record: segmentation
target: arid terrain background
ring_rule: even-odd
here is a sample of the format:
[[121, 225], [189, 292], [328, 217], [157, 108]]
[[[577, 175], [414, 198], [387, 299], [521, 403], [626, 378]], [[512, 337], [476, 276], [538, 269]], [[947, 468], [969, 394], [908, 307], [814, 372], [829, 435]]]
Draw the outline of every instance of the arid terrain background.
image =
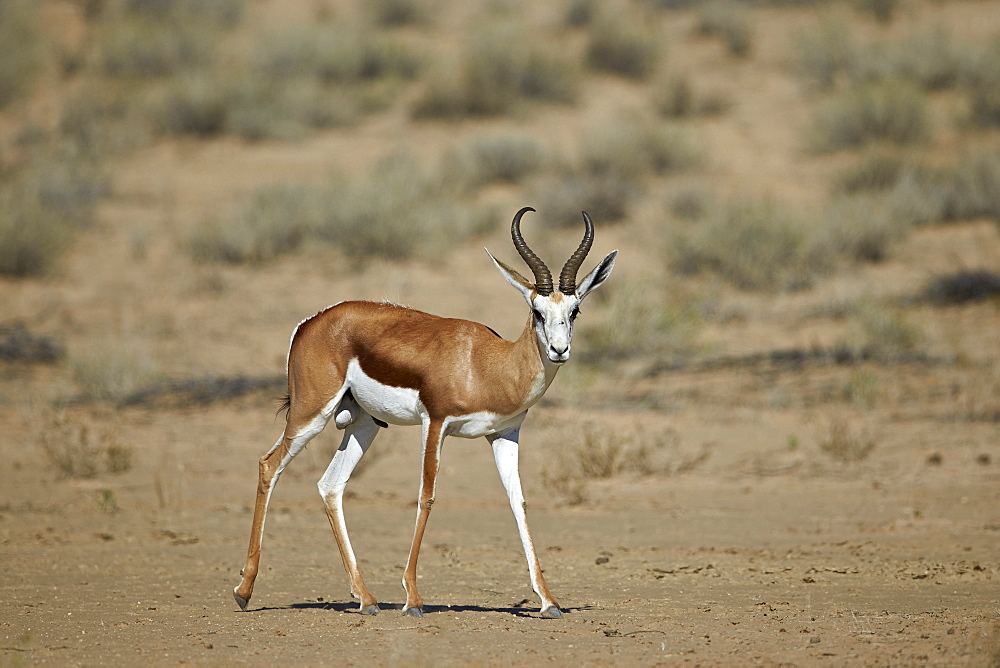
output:
[[[1000, 2], [977, 0], [738, 1], [298, 0], [12, 0], [0, 8], [0, 665], [149, 663], [801, 665], [1000, 666]], [[609, 250], [621, 249], [612, 279], [584, 303], [571, 360], [522, 428], [521, 476], [546, 578], [567, 614], [564, 620], [540, 619], [512, 518], [486, 442], [449, 439], [419, 569], [427, 616], [403, 617], [400, 578], [411, 537], [418, 480], [419, 429], [383, 430], [348, 488], [347, 521], [367, 582], [384, 605], [381, 616], [358, 615], [315, 485], [339, 440], [332, 426], [290, 465], [274, 493], [254, 599], [241, 613], [230, 595], [245, 557], [259, 458], [282, 431], [277, 409], [289, 336], [298, 321], [341, 299], [382, 299], [487, 324], [512, 339], [528, 318], [523, 302], [495, 271], [482, 248], [519, 267], [507, 228], [514, 211], [530, 204], [524, 236], [556, 270], [579, 241], [585, 208], [598, 226], [590, 268]]]

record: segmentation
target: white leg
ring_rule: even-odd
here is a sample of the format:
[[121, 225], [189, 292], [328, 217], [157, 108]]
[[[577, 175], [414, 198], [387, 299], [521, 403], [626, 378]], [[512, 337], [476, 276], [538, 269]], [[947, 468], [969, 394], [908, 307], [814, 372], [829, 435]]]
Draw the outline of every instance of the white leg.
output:
[[493, 450], [496, 464], [501, 480], [508, 495], [523, 547], [533, 590], [540, 597], [542, 604], [541, 612], [544, 617], [561, 618], [562, 614], [556, 601], [546, 585], [529, 530], [526, 517], [525, 505], [519, 476], [518, 467], [519, 426], [488, 438]]
[[352, 595], [360, 601], [362, 614], [378, 614], [379, 610], [376, 600], [364, 584], [348, 534], [343, 511], [343, 494], [347, 483], [353, 471], [370, 446], [380, 428], [369, 415], [363, 414], [346, 427], [343, 439], [329, 466], [318, 483], [319, 493], [324, 500], [327, 514], [341, 554], [345, 569], [350, 579]]

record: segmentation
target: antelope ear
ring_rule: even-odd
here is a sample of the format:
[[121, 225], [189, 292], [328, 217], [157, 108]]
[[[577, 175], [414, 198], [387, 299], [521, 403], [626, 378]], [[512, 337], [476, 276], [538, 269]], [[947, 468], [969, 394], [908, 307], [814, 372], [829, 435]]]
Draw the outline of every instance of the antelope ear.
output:
[[486, 249], [484, 249], [492, 260], [500, 273], [512, 286], [520, 292], [529, 305], [531, 305], [531, 295], [535, 290], [535, 286], [530, 281], [513, 269], [504, 263], [498, 260]]
[[602, 284], [610, 275], [615, 263], [618, 251], [614, 250], [605, 257], [582, 281], [577, 291], [578, 295], [581, 300], [588, 294]]

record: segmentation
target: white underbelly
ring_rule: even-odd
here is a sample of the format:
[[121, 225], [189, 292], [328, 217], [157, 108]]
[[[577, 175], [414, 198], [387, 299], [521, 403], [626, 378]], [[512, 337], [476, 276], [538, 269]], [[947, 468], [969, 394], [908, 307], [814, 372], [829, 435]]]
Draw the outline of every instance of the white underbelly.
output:
[[[357, 360], [352, 358], [348, 366], [346, 381], [356, 402], [365, 411], [374, 417], [387, 423], [399, 425], [418, 425], [428, 418], [428, 411], [421, 401], [417, 390], [386, 385], [365, 374]], [[486, 411], [464, 415], [448, 416], [445, 420], [445, 435], [473, 438], [495, 434], [519, 425], [524, 420], [524, 412], [513, 415], [501, 415]]]
[[426, 410], [420, 401], [417, 390], [386, 385], [379, 382], [364, 373], [356, 359], [352, 359], [348, 365], [346, 381], [356, 401], [363, 409], [374, 417], [389, 423], [401, 425], [411, 425], [420, 424], [426, 414]]

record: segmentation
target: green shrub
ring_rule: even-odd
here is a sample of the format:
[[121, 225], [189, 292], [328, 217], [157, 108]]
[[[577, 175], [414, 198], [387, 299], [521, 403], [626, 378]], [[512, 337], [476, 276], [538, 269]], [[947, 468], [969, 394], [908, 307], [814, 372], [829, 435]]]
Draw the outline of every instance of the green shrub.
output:
[[831, 152], [862, 145], [874, 141], [885, 141], [901, 144], [911, 144], [926, 140], [930, 133], [930, 116], [926, 99], [923, 93], [913, 85], [902, 81], [885, 81], [854, 86], [821, 105], [814, 114], [810, 127], [810, 143], [813, 149], [819, 152]]
[[603, 13], [590, 27], [589, 40], [586, 51], [586, 62], [593, 69], [606, 72], [633, 79], [645, 79], [653, 73], [659, 61], [661, 48], [661, 42], [643, 21], [628, 15], [610, 12]]
[[41, 69], [43, 52], [42, 39], [35, 22], [35, 12], [30, 7], [29, 3], [16, 0], [8, 0], [0, 4], [0, 109], [27, 93]]
[[831, 270], [831, 259], [820, 238], [803, 222], [772, 203], [735, 200], [709, 213], [704, 219], [675, 232], [671, 243], [672, 265], [678, 271], [689, 274], [707, 270], [716, 273], [740, 288], [752, 290], [794, 290], [809, 286], [815, 277]]

